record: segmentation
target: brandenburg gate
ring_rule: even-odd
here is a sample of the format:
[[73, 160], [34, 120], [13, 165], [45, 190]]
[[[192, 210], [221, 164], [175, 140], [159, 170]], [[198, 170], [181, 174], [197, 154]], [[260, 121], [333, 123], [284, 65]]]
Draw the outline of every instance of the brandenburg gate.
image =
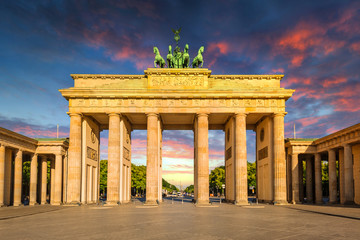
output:
[[150, 68], [144, 71], [144, 75], [119, 75], [77, 74], [71, 75], [74, 80], [74, 87], [59, 90], [69, 102], [70, 130], [70, 140], [68, 154], [68, 174], [67, 203], [84, 203], [95, 200], [99, 189], [98, 179], [100, 130], [109, 129], [108, 150], [107, 204], [124, 203], [130, 201], [131, 177], [131, 131], [135, 129], [147, 130], [147, 154], [146, 205], [158, 204], [162, 199], [162, 130], [194, 130], [194, 197], [197, 205], [209, 204], [209, 157], [208, 130], [225, 130], [226, 199], [239, 205], [248, 204], [247, 175], [247, 159], [246, 130], [256, 131], [257, 175], [258, 197], [260, 201], [281, 204], [287, 202], [286, 170], [284, 131], [285, 102], [292, 96], [294, 90], [280, 88], [280, 82], [284, 75], [212, 75], [210, 70], [203, 68]]

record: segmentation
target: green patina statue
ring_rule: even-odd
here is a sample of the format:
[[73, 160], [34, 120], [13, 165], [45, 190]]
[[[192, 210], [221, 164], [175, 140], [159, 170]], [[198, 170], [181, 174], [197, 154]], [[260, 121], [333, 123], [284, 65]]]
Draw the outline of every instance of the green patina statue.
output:
[[169, 45], [169, 51], [167, 55], [167, 63], [169, 68], [174, 68], [174, 65], [172, 51], [172, 47], [173, 46]]
[[192, 67], [194, 68], [199, 67], [200, 64], [202, 65], [200, 67], [203, 67], [203, 58], [202, 53], [204, 52], [204, 48], [202, 45], [198, 51], [198, 52], [197, 56], [194, 59], [192, 63]]
[[188, 44], [186, 44], [184, 49], [183, 58], [183, 62], [182, 67], [184, 68], [188, 68], [189, 66], [190, 61], [190, 57], [188, 52], [189, 48]]
[[165, 65], [165, 61], [161, 56], [159, 51], [157, 47], [154, 47], [153, 49], [155, 56], [154, 66], [156, 69], [157, 65], [161, 68], [163, 68]]
[[[189, 46], [190, 45], [186, 44], [183, 52], [181, 50], [179, 46], [178, 47], [178, 42], [180, 38], [179, 34], [181, 30], [181, 28], [177, 30], [172, 29], [175, 35], [174, 34], [174, 39], [176, 42], [176, 46], [174, 50], [174, 52], [172, 52], [172, 47], [170, 44], [166, 59], [167, 61], [167, 67], [170, 68], [189, 68], [190, 66]], [[204, 47], [202, 46], [201, 46], [196, 57], [194, 59], [192, 63], [192, 67], [194, 68], [203, 67], [203, 57], [202, 55], [204, 51]], [[154, 52], [155, 56], [154, 67], [160, 66], [158, 67], [163, 68], [166, 66], [164, 59], [161, 56], [159, 51], [157, 47], [154, 47]]]
[[174, 39], [176, 42], [176, 46], [178, 46], [178, 42], [180, 39], [179, 33], [181, 32], [181, 27], [177, 30], [172, 29], [173, 33], [175, 34]]

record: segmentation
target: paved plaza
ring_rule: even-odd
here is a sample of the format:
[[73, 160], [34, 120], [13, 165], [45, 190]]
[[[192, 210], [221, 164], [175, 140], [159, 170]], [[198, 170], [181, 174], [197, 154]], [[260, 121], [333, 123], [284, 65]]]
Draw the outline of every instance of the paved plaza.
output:
[[1, 239], [328, 239], [360, 239], [360, 207], [297, 205], [278, 206], [268, 205], [252, 205], [245, 207], [240, 207], [215, 201], [211, 207], [196, 207], [187, 200], [183, 202], [179, 199], [165, 199], [164, 203], [158, 207], [146, 207], [139, 201], [117, 207], [110, 207], [95, 205], [79, 206], [53, 206], [49, 205], [41, 206], [9, 207], [0, 209], [0, 227]]

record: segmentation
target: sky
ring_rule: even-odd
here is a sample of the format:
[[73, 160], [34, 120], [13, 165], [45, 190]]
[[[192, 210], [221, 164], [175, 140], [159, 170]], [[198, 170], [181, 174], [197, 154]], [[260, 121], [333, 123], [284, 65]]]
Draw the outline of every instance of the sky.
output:
[[[144, 1], [137, 0], [109, 1], [5, 1], [0, 2], [0, 126], [31, 137], [56, 137], [56, 124], [60, 126], [60, 137], [69, 137], [68, 103], [57, 90], [74, 86], [70, 74], [143, 74], [145, 69], [153, 66], [153, 46], [157, 46], [164, 57], [168, 45], [174, 45], [172, 28], [181, 28], [180, 45], [190, 44], [190, 57], [194, 57], [200, 46], [204, 46], [204, 67], [211, 69], [213, 74], [284, 74], [281, 87], [297, 90], [286, 103], [285, 137], [293, 137], [293, 126], [296, 125], [296, 135], [300, 138], [318, 138], [360, 122], [360, 57], [360, 1], [329, 0], [305, 1], [268, 1], [264, 0], [240, 1]], [[163, 177], [176, 185], [190, 185], [193, 180], [193, 131], [163, 131]], [[224, 164], [224, 133], [220, 131], [209, 131], [209, 146], [210, 170]], [[132, 131], [132, 162], [137, 165], [146, 164], [146, 131]], [[248, 161], [255, 162], [255, 132], [247, 131]], [[102, 131], [101, 136], [101, 159], [107, 159], [107, 141], [108, 131]]]

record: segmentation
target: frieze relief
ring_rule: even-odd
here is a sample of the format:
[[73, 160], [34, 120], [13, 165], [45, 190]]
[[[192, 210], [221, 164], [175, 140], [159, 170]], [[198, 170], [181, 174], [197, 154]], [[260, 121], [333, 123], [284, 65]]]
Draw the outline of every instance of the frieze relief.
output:
[[213, 99], [189, 98], [183, 99], [185, 98], [176, 99], [172, 98], [144, 99], [131, 98], [127, 99], [119, 99], [105, 98], [103, 99], [73, 99], [71, 106], [74, 107], [117, 107], [121, 106], [126, 107], [273, 107], [281, 107], [282, 103], [276, 99], [229, 99], [217, 98]]
[[148, 84], [150, 88], [174, 88], [178, 89], [185, 88], [196, 89], [201, 88], [205, 88], [208, 86], [205, 82], [205, 76], [193, 76], [187, 75], [189, 76], [153, 76], [149, 77], [148, 82], [149, 80]]

